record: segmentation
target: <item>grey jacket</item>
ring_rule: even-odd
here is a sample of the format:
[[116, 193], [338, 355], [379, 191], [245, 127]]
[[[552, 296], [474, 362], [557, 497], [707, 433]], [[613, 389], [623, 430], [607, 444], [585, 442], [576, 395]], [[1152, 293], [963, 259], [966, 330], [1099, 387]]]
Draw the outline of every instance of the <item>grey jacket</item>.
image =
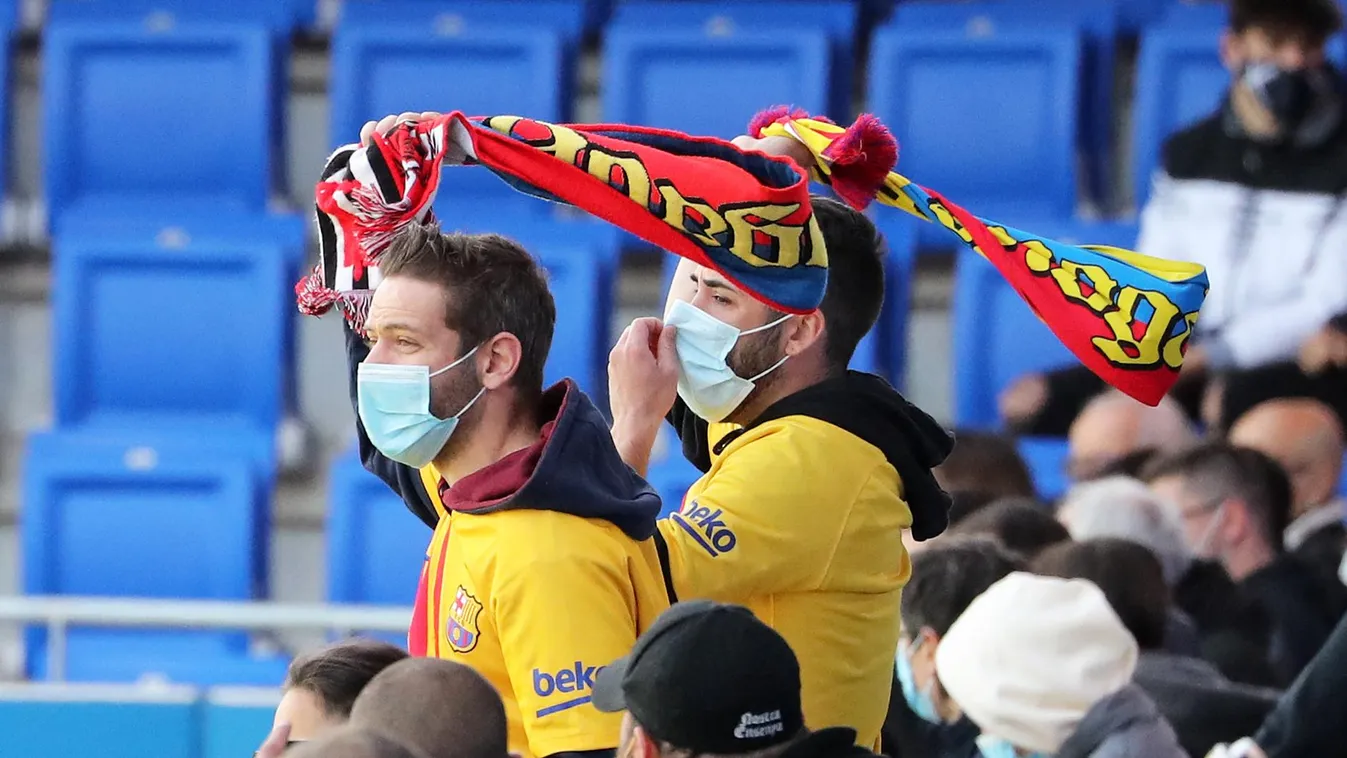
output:
[[1181, 747], [1173, 730], [1160, 714], [1152, 700], [1137, 685], [1128, 686], [1094, 704], [1056, 754], [1056, 758], [1189, 758]]

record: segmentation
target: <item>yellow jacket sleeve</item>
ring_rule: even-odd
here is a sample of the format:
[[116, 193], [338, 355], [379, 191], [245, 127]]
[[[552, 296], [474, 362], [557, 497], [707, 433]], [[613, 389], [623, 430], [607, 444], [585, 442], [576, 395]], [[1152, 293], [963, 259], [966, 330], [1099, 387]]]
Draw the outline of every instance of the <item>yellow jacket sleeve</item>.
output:
[[847, 521], [849, 508], [863, 481], [851, 481], [829, 456], [815, 455], [810, 435], [794, 435], [786, 425], [766, 425], [751, 430], [737, 438], [690, 492], [683, 509], [658, 523], [667, 547], [670, 576], [679, 599], [704, 598], [733, 601], [752, 596], [819, 589], [825, 578]]
[[513, 558], [498, 555], [492, 600], [505, 665], [520, 710], [530, 750], [540, 758], [561, 752], [609, 749], [618, 746], [621, 715], [600, 713], [591, 704], [594, 676], [599, 669], [630, 652], [637, 636], [635, 603], [625, 560], [607, 560], [602, 549], [589, 556], [568, 551], [541, 562], [526, 555]]

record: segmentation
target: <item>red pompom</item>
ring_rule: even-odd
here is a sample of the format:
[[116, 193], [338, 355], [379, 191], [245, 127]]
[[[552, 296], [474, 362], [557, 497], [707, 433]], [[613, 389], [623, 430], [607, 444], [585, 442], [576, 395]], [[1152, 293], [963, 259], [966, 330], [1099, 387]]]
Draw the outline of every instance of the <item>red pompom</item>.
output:
[[831, 182], [834, 192], [847, 204], [859, 210], [871, 203], [898, 161], [898, 143], [889, 130], [872, 114], [863, 114], [822, 152], [831, 165]]

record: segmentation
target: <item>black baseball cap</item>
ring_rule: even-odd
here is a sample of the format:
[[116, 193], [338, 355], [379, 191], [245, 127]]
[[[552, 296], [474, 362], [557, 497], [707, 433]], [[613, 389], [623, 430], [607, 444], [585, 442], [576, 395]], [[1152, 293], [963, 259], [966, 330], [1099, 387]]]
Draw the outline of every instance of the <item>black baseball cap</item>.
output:
[[786, 640], [743, 607], [700, 600], [678, 603], [662, 614], [637, 640], [631, 653], [602, 669], [595, 680], [592, 704], [602, 712], [627, 711], [651, 737], [693, 753], [742, 754], [782, 744], [794, 739], [803, 728], [799, 664]]

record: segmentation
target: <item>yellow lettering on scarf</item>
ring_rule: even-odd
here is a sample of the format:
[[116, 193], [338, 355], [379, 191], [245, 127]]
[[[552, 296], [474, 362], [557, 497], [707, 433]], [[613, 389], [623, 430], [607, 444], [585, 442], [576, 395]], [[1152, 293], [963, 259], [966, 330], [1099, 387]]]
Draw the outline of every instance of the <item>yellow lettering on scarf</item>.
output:
[[986, 252], [981, 250], [974, 245], [971, 234], [957, 221], [943, 204], [936, 200], [931, 200], [929, 206], [938, 222], [957, 234], [966, 244], [973, 245], [974, 249], [985, 256]]
[[[1036, 275], [1050, 277], [1068, 300], [1085, 306], [1105, 323], [1113, 337], [1092, 337], [1093, 346], [1113, 364], [1131, 367], [1148, 367], [1163, 364], [1174, 370], [1181, 366], [1183, 348], [1197, 319], [1197, 313], [1181, 314], [1179, 308], [1169, 297], [1158, 291], [1140, 289], [1130, 285], [1120, 287], [1103, 267], [1055, 258], [1050, 248], [1038, 239], [1017, 240], [1003, 227], [990, 227], [990, 231], [1008, 251], [1023, 245], [1025, 266]], [[1137, 311], [1142, 303], [1149, 303], [1153, 312], [1141, 337], [1135, 337], [1133, 328], [1137, 320]], [[1181, 318], [1184, 326], [1178, 334], [1169, 334]], [[1082, 284], [1088, 284], [1092, 291], [1087, 294]]]
[[[772, 265], [794, 267], [802, 262], [807, 265], [827, 266], [826, 251], [820, 257], [811, 253], [826, 250], [822, 244], [815, 244], [812, 235], [818, 229], [811, 229], [811, 246], [805, 251], [805, 229], [797, 225], [783, 225], [775, 222], [796, 212], [799, 208], [798, 204], [784, 205], [766, 205], [726, 210], [725, 217], [734, 234], [730, 250], [736, 257], [756, 267]], [[777, 241], [777, 260], [773, 261], [762, 258], [755, 253], [754, 230], [764, 233]], [[747, 219], [752, 215], [760, 220], [754, 223]]]
[[1162, 355], [1165, 365], [1176, 370], [1181, 367], [1183, 359], [1183, 349], [1192, 332], [1198, 317], [1198, 312], [1184, 314], [1184, 322], [1183, 327], [1179, 334], [1175, 335], [1164, 344]]
[[[704, 203], [685, 199], [672, 184], [659, 183], [656, 187], [663, 200], [662, 218], [666, 223], [692, 237], [702, 244], [711, 247], [720, 247], [722, 243], [713, 236], [723, 234], [728, 228], [726, 221], [715, 209]], [[704, 222], [700, 222], [686, 213], [690, 209], [704, 217]], [[690, 232], [690, 227], [697, 230]]]
[[[613, 188], [626, 194], [629, 198], [643, 207], [648, 206], [651, 195], [651, 180], [643, 163], [636, 156], [615, 154], [591, 143], [587, 152], [587, 161], [586, 170], [593, 176], [603, 181]], [[620, 169], [622, 176], [615, 176], [614, 167]]]

